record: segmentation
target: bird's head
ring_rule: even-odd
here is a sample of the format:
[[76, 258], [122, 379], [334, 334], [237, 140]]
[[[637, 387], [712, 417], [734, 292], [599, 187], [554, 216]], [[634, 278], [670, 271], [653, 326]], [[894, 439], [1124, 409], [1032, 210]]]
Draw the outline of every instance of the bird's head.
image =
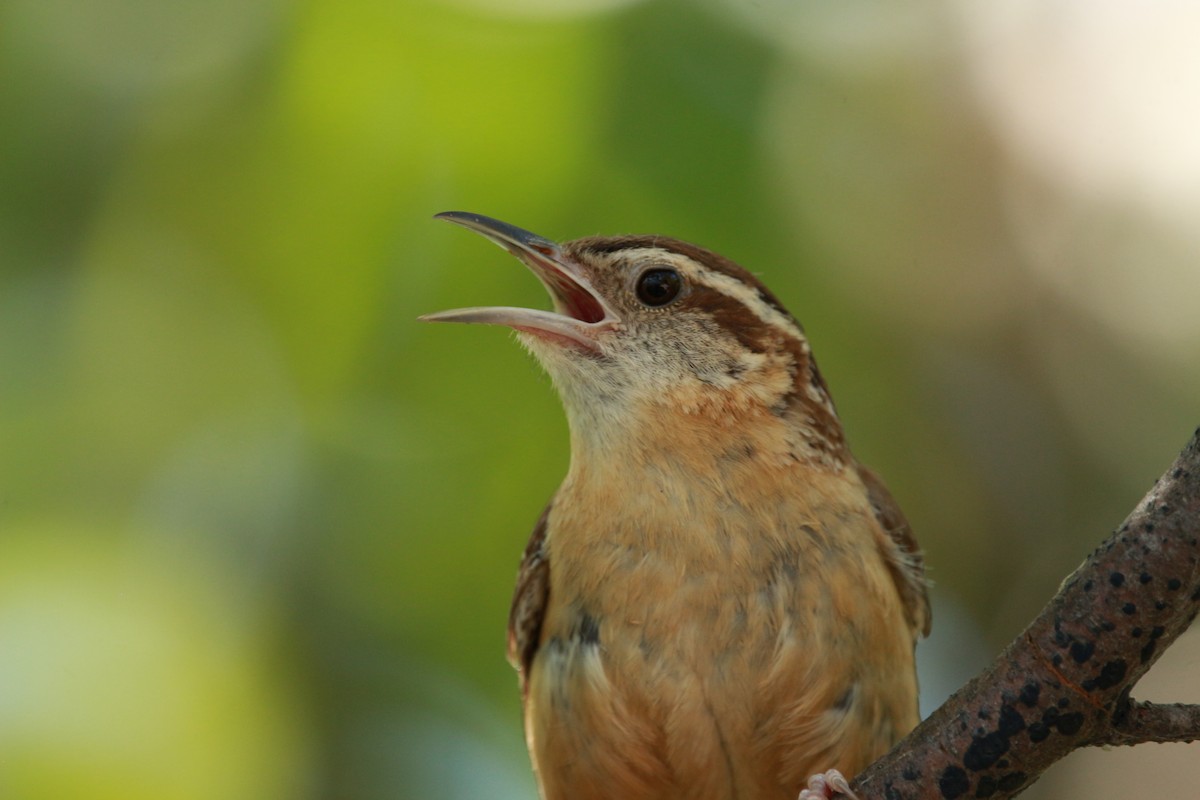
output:
[[551, 296], [553, 311], [506, 307], [467, 308], [424, 315], [425, 321], [493, 324], [511, 327], [545, 367], [561, 394], [574, 436], [611, 442], [625, 434], [683, 436], [680, 430], [651, 430], [684, 416], [699, 424], [677, 426], [707, 435], [755, 419], [781, 421], [799, 433], [801, 450], [812, 459], [842, 460], [845, 451], [841, 427], [801, 326], [757, 278], [727, 258], [694, 245], [664, 236], [645, 235], [583, 238], [559, 244], [498, 220], [472, 213], [447, 211], [436, 216], [476, 231], [513, 254], [539, 278]]

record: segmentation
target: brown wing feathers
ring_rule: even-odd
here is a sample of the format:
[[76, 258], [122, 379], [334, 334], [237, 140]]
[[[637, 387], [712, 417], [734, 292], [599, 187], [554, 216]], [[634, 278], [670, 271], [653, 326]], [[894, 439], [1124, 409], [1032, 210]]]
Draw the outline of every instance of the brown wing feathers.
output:
[[922, 554], [906, 518], [880, 477], [862, 464], [857, 464], [857, 471], [866, 489], [877, 519], [888, 538], [879, 543], [905, 606], [906, 616], [915, 634], [928, 635], [930, 629], [931, 619], [927, 582]]
[[519, 671], [522, 696], [526, 694], [529, 668], [539, 645], [540, 635], [549, 596], [549, 563], [546, 557], [545, 544], [548, 516], [552, 505], [547, 505], [536, 524], [526, 548], [520, 565], [508, 623], [507, 652], [508, 660]]

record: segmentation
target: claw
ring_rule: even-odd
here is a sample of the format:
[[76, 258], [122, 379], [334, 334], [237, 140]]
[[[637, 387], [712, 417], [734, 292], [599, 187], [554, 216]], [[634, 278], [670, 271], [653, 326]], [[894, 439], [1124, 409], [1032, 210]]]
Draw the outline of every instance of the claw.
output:
[[852, 800], [858, 800], [857, 795], [851, 791], [849, 784], [845, 777], [837, 770], [830, 770], [824, 773], [815, 774], [809, 778], [807, 788], [801, 791], [798, 800], [832, 800], [836, 797], [843, 797]]

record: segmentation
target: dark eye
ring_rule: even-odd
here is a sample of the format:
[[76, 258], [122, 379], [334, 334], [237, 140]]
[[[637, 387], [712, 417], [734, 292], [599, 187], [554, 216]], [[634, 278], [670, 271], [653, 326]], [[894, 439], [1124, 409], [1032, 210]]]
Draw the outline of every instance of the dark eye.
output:
[[646, 305], [654, 307], [663, 306], [675, 299], [679, 293], [682, 286], [682, 280], [679, 274], [673, 269], [661, 268], [647, 270], [639, 277], [636, 288], [636, 293], [639, 300]]

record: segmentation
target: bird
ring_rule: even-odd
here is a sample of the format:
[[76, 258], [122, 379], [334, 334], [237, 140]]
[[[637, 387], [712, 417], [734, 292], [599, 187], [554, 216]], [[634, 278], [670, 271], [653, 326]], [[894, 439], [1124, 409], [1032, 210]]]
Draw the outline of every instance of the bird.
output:
[[878, 475], [855, 459], [803, 328], [759, 278], [733, 261], [699, 246], [662, 235], [592, 236], [559, 243], [481, 214], [453, 211], [435, 216], [478, 233], [511, 253], [538, 277], [550, 296], [552, 310], [481, 306], [427, 314], [424, 321], [489, 324], [510, 327], [551, 378], [567, 415], [571, 455], [566, 477], [540, 516], [523, 553], [508, 621], [507, 654], [518, 673], [526, 740], [543, 800], [794, 800], [849, 792], [847, 780], [884, 753], [919, 722], [915, 643], [930, 630], [930, 608], [923, 556], [904, 515]]

